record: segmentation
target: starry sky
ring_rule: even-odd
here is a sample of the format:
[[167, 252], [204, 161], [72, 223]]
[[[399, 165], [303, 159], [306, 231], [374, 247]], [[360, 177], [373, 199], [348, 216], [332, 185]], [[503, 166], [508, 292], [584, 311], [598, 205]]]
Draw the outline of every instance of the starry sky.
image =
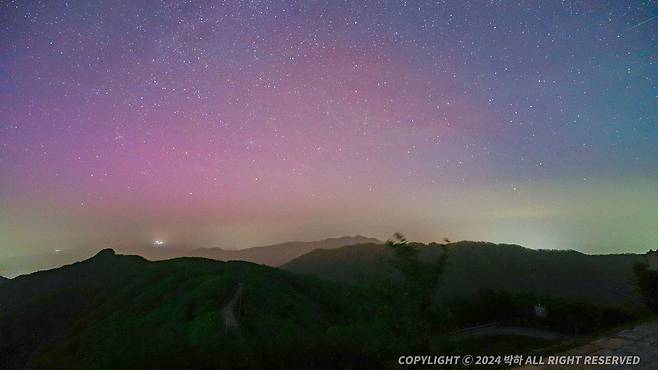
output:
[[2, 1], [0, 11], [0, 255], [19, 255], [86, 246], [101, 247], [162, 240], [173, 245], [237, 248], [290, 240], [308, 240], [359, 233], [384, 239], [397, 230], [417, 241], [469, 239], [517, 243], [533, 248], [570, 248], [592, 253], [641, 252], [658, 246], [658, 3], [650, 1], [216, 1], [55, 0], [49, 1]]

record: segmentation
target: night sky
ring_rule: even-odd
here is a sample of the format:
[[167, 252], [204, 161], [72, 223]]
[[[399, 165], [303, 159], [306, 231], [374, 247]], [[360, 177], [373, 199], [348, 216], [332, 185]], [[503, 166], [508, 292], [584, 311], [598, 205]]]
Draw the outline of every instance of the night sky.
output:
[[399, 230], [413, 240], [469, 239], [517, 243], [534, 248], [570, 248], [588, 252], [642, 252], [658, 246], [658, 5], [652, 1], [353, 1], [50, 1], [2, 1], [0, 12], [0, 255], [26, 254], [85, 246], [102, 247], [160, 240], [176, 245], [237, 248], [282, 241], [360, 234], [384, 238]]

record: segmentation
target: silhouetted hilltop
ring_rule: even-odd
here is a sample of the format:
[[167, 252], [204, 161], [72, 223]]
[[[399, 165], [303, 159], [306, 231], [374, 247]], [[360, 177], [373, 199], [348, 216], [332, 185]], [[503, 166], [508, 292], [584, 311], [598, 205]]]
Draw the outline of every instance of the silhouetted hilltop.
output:
[[[380, 368], [367, 353], [348, 339], [350, 323], [368, 319], [369, 307], [379, 307], [374, 300], [332, 283], [297, 276], [286, 271], [244, 262], [224, 262], [198, 258], [184, 258], [153, 262], [137, 256], [117, 255], [107, 248], [87, 260], [56, 269], [19, 276], [0, 285], [0, 358], [4, 369], [138, 369], [303, 368], [326, 368], [348, 363], [364, 368]], [[243, 293], [235, 314], [240, 322], [239, 334], [225, 331], [222, 309], [239, 284]], [[335, 328], [332, 335], [325, 334], [330, 327]]]
[[[471, 294], [481, 289], [489, 289], [552, 295], [620, 305], [639, 304], [641, 300], [633, 285], [632, 264], [642, 260], [642, 255], [625, 254], [611, 255], [589, 255], [569, 250], [534, 250], [515, 245], [465, 241], [448, 244], [449, 262], [440, 284], [439, 295], [445, 297]], [[385, 245], [363, 244], [328, 250], [316, 250], [297, 258], [281, 267], [294, 272], [316, 275], [333, 281], [354, 282], [387, 274], [390, 268], [388, 261], [392, 253]], [[433, 258], [429, 248], [420, 253], [422, 258]]]
[[96, 254], [92, 259], [99, 260], [107, 259], [112, 258], [116, 256], [116, 252], [112, 249], [108, 248], [104, 249], [103, 249]]
[[[239, 260], [272, 266], [278, 266], [315, 249], [332, 249], [354, 244], [373, 243], [383, 243], [376, 239], [358, 235], [307, 242], [289, 242], [265, 246], [255, 247], [238, 250], [228, 250], [220, 248], [199, 248], [193, 249], [174, 246], [142, 246], [117, 248], [118, 253], [139, 255], [151, 260], [161, 260], [182, 257], [201, 257], [226, 261], [233, 260]], [[6, 276], [11, 277], [31, 272], [54, 268], [89, 258], [95, 254], [97, 250], [80, 248], [78, 249], [64, 250], [32, 256], [11, 257], [0, 259], [0, 267]]]

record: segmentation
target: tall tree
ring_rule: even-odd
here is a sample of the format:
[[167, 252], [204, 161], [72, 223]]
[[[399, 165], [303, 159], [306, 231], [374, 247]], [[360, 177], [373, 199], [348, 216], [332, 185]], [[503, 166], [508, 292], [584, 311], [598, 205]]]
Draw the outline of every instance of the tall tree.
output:
[[[402, 233], [396, 232], [385, 244], [393, 250], [393, 259], [391, 263], [401, 274], [403, 278], [403, 289], [404, 299], [402, 303], [406, 312], [412, 316], [421, 344], [427, 344], [432, 327], [433, 297], [441, 275], [447, 263], [448, 254], [445, 245], [432, 244], [422, 247], [418, 244], [409, 242]], [[428, 262], [420, 260], [419, 255], [421, 248], [442, 248], [438, 255], [434, 260]]]

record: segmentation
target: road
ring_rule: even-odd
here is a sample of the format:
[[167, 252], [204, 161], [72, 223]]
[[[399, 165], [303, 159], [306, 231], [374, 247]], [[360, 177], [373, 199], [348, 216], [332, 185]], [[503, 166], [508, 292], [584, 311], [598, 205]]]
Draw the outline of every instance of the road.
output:
[[492, 336], [519, 336], [537, 338], [551, 341], [556, 340], [562, 337], [559, 333], [551, 331], [528, 327], [504, 326], [494, 323], [486, 324], [475, 327], [463, 329], [453, 333], [450, 335], [457, 336], [479, 336], [483, 337]]
[[640, 364], [634, 365], [600, 366], [580, 366], [576, 365], [566, 366], [529, 366], [517, 368], [521, 370], [546, 370], [559, 369], [570, 370], [593, 369], [624, 369], [641, 370], [658, 369], [658, 322], [639, 324], [632, 328], [621, 331], [613, 335], [607, 336], [559, 354], [560, 355], [587, 356], [640, 356]]

